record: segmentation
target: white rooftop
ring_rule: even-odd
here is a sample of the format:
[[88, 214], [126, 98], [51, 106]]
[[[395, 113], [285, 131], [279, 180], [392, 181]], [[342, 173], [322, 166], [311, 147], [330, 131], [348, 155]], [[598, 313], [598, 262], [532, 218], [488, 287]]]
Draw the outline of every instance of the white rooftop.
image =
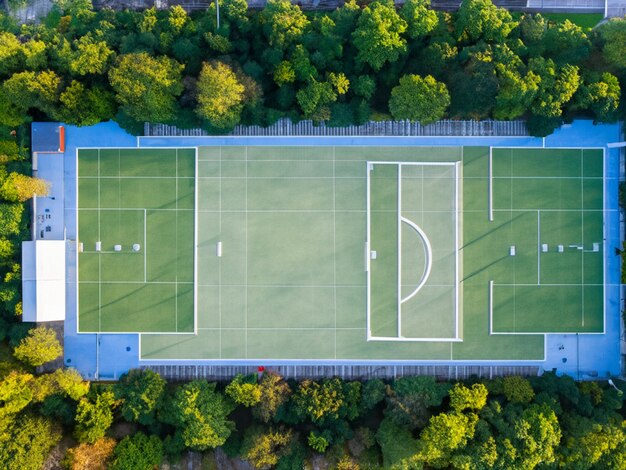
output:
[[36, 240], [34, 241], [26, 241], [22, 243], [22, 281], [23, 321], [34, 322], [60, 321], [65, 320], [65, 240]]

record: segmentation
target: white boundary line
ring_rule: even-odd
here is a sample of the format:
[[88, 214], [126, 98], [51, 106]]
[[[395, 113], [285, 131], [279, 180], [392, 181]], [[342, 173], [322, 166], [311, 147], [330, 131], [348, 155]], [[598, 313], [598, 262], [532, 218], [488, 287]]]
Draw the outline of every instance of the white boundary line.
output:
[[144, 216], [144, 234], [143, 247], [144, 267], [144, 283], [147, 283], [147, 210], [145, 209], [143, 210]]
[[193, 296], [194, 300], [194, 334], [197, 334], [198, 328], [198, 252], [198, 195], [199, 191], [198, 182], [198, 150], [197, 146], [194, 150], [194, 159], [195, 157], [194, 166], [195, 175], [194, 186], [194, 253], [193, 259], [194, 279]]
[[[586, 177], [584, 177], [584, 150], [601, 150], [602, 154], [603, 172], [602, 176], [603, 188], [603, 207], [602, 211], [603, 215], [603, 240], [606, 240], [606, 225], [605, 220], [607, 212], [614, 212], [617, 210], [607, 211], [606, 206], [606, 147], [544, 147], [536, 146], [514, 147], [490, 146], [490, 159], [492, 154], [492, 149], [503, 149], [507, 150], [522, 149], [538, 149], [549, 151], [557, 152], [561, 150], [576, 150], [581, 152], [580, 158], [581, 160], [581, 184]], [[574, 334], [597, 335], [606, 334], [606, 313], [608, 300], [606, 294], [606, 286], [607, 254], [604, 242], [602, 251], [603, 259], [603, 327], [602, 332], [528, 332], [502, 333], [494, 332], [490, 330], [490, 334], [499, 335], [523, 334], [530, 335], [534, 335], [541, 334], [545, 335], [564, 334]], [[584, 218], [584, 212], [599, 212], [600, 210], [594, 209], [584, 210], [581, 206], [581, 210], [571, 209], [566, 209], [562, 210], [554, 209], [542, 209], [542, 211], [561, 212], [581, 212]], [[576, 284], [540, 284], [543, 286], [576, 285]], [[526, 212], [538, 209], [517, 209], [511, 211], [518, 211]], [[601, 284], [577, 284], [583, 286], [583, 292], [585, 286], [597, 286]], [[512, 285], [523, 286], [527, 284], [497, 284], [500, 285]], [[598, 179], [598, 177], [590, 177], [590, 179]], [[575, 179], [575, 177], [569, 177], [569, 179]], [[581, 308], [584, 309], [584, 303]], [[544, 349], [544, 357], [546, 353]]]
[[[80, 335], [84, 334], [107, 335], [134, 334], [138, 335], [139, 339], [139, 354], [141, 354], [141, 337], [143, 334], [178, 335], [182, 336], [187, 335], [197, 334], [197, 284], [195, 281], [197, 278], [197, 260], [196, 245], [194, 247], [194, 330], [187, 332], [157, 331], [144, 332], [132, 331], [80, 331], [79, 284], [81, 283], [79, 277], [79, 252], [76, 253], [76, 334]], [[98, 150], [98, 156], [101, 150], [148, 150], [152, 149], [159, 150], [173, 150], [175, 147], [137, 147], [122, 146], [118, 147], [75, 147], [75, 154], [76, 163], [75, 180], [76, 202], [75, 212], [76, 230], [76, 244], [80, 243], [79, 214], [81, 210], [105, 210], [109, 208], [79, 208], [79, 179], [84, 177], [79, 177], [79, 164], [78, 155], [81, 150]], [[196, 206], [194, 238], [195, 236], [194, 246], [197, 242], [197, 218], [198, 196], [198, 186], [196, 180], [195, 189], [195, 202]], [[196, 158], [196, 163], [195, 168], [197, 177], [198, 163], [198, 148], [193, 146], [180, 146], [175, 149], [194, 150]], [[112, 210], [130, 210], [141, 211], [146, 208], [110, 208]], [[171, 209], [153, 209], [156, 210], [173, 210]], [[188, 284], [188, 282], [182, 282], [179, 284]], [[98, 162], [98, 172], [100, 166]]]
[[489, 146], [488, 170], [488, 215], [489, 221], [494, 221], [493, 210], [493, 172], [492, 149], [493, 147]]
[[366, 225], [365, 258], [366, 280], [366, 338], [368, 342], [371, 338], [371, 324], [370, 320], [371, 302], [371, 238], [371, 190], [370, 173], [373, 169], [373, 164], [366, 162]]
[[336, 182], [335, 178], [336, 170], [336, 164], [335, 159], [336, 155], [335, 148], [333, 145], [333, 160], [332, 164], [333, 168], [333, 285], [334, 313], [334, 355], [337, 360], [337, 289], [336, 256], [337, 247], [336, 238]]
[[[606, 198], [606, 182], [607, 178], [606, 173], [606, 148], [602, 148], [603, 174], [603, 217], [603, 242], [602, 246], [603, 262], [603, 333], [606, 333], [606, 323], [607, 325], [606, 316], [607, 304], [608, 302], [606, 289], [607, 285], [607, 258], [608, 256], [606, 243], [607, 237], [607, 229], [605, 220], [607, 219]], [[583, 164], [584, 162], [584, 152], [583, 154]]]
[[[459, 342], [463, 340], [459, 336], [459, 301], [458, 297], [459, 289], [459, 251], [458, 247], [459, 239], [458, 231], [459, 227], [458, 207], [459, 189], [459, 161], [447, 162], [412, 162], [390, 161], [366, 161], [367, 181], [367, 237], [365, 245], [366, 257], [365, 264], [367, 273], [366, 294], [367, 311], [366, 316], [367, 341], [394, 341], [417, 342], [435, 342], [439, 341], [450, 342]], [[402, 221], [406, 222], [420, 234], [421, 231], [425, 244], [428, 244], [428, 238], [415, 224], [401, 216], [401, 166], [455, 166], [455, 207], [454, 211], [456, 215], [455, 226], [455, 234], [456, 246], [455, 261], [456, 265], [454, 293], [455, 301], [455, 338], [404, 338], [401, 333], [401, 304], [413, 297], [422, 286], [421, 284], [408, 298], [402, 299], [401, 294], [402, 285], [401, 278], [401, 235]], [[375, 165], [394, 165], [398, 167], [398, 305], [397, 324], [398, 337], [388, 337], [372, 336], [371, 331], [371, 238], [371, 190], [370, 173]], [[422, 280], [425, 284], [430, 272], [430, 268], [428, 267]], [[440, 212], [451, 212], [449, 211], [436, 211]]]
[[[419, 236], [423, 241], [425, 249], [426, 267], [422, 278], [415, 289], [407, 296], [400, 301], [400, 305], [414, 297], [428, 280], [432, 266], [432, 249], [430, 241], [422, 229], [412, 221], [400, 216], [400, 220], [408, 225], [416, 231]], [[401, 288], [403, 284], [399, 284], [399, 288]]]
[[[455, 211], [456, 215], [455, 232], [455, 337], [459, 339], [460, 298], [460, 277], [461, 275], [459, 265], [459, 256], [461, 249], [459, 238], [459, 227], [462, 215], [460, 211], [460, 205], [459, 201], [460, 195], [459, 186], [462, 161], [460, 162], [456, 162], [455, 169]], [[463, 147], [461, 147], [462, 157], [463, 159]]]
[[490, 335], [493, 334], [493, 284], [494, 286], [493, 280], [489, 280], [488, 287], [488, 309], [489, 327], [489, 331]]
[[397, 191], [397, 241], [398, 245], [397, 254], [397, 276], [398, 281], [397, 290], [397, 337], [402, 339], [402, 293], [401, 295], [402, 287], [402, 239], [401, 235], [402, 229], [402, 164], [397, 164], [397, 176], [398, 180]]
[[540, 226], [540, 215], [541, 211], [537, 209], [537, 259], [538, 263], [537, 268], [537, 274], [538, 276], [537, 281], [537, 285], [541, 285], [540, 278], [540, 271], [541, 265], [540, 261], [541, 253], [541, 249]]

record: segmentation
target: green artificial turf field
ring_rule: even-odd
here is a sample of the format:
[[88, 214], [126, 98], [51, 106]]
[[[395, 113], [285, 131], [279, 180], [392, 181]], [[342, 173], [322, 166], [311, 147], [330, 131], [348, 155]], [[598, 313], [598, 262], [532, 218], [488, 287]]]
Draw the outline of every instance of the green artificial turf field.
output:
[[195, 149], [164, 150], [160, 149], [84, 149], [78, 151], [78, 240], [82, 249], [78, 257], [78, 327], [80, 332], [194, 332], [194, 226], [195, 204]]
[[544, 332], [602, 332], [604, 327], [603, 270], [603, 154], [601, 150], [520, 149], [476, 147], [199, 147], [197, 152], [187, 149], [81, 150], [78, 157], [79, 233], [79, 332], [140, 332], [142, 359], [217, 360], [541, 360], [544, 354]]

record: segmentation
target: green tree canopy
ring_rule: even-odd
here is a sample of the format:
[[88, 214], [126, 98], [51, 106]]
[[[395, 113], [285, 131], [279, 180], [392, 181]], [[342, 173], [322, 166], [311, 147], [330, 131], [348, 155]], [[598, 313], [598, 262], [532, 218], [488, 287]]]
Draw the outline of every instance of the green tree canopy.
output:
[[257, 383], [257, 379], [255, 375], [244, 376], [239, 373], [229, 384], [226, 388], [226, 393], [235, 403], [250, 407], [258, 404], [261, 399], [261, 387]]
[[529, 66], [530, 70], [541, 78], [539, 89], [536, 97], [531, 107], [532, 112], [537, 115], [550, 118], [557, 117], [562, 115], [563, 107], [573, 97], [579, 86], [581, 81], [579, 74], [578, 67], [570, 65], [566, 65], [562, 67], [557, 67], [551, 59], [546, 60], [538, 58], [531, 60]]
[[449, 392], [450, 398], [450, 405], [453, 410], [460, 413], [468, 409], [478, 412], [486, 405], [488, 392], [486, 387], [482, 384], [473, 384], [470, 388], [457, 382]]
[[325, 419], [335, 419], [339, 417], [339, 412], [344, 403], [345, 396], [342, 382], [338, 379], [326, 379], [321, 382], [317, 382], [309, 380], [302, 381], [292, 399], [297, 414], [302, 418], [307, 417], [314, 422], [319, 422]]
[[433, 407], [440, 406], [444, 397], [448, 396], [449, 385], [437, 383], [434, 377], [422, 376], [414, 377], [403, 377], [394, 381], [387, 391], [388, 396], [387, 401], [388, 406], [385, 411], [385, 416], [392, 420], [395, 424], [408, 427], [412, 429], [423, 427], [427, 422], [430, 416], [428, 408]]
[[116, 397], [122, 400], [121, 405], [121, 413], [125, 420], [132, 422], [137, 422], [144, 425], [150, 425], [155, 422], [156, 412], [162, 402], [164, 394], [166, 382], [159, 374], [149, 369], [142, 370], [138, 369], [133, 369], [122, 376], [114, 388]]
[[594, 119], [598, 121], [609, 122], [615, 121], [618, 117], [618, 111], [621, 95], [621, 91], [617, 77], [605, 71], [597, 80], [591, 80], [587, 83], [583, 81], [575, 96], [575, 103], [574, 107], [577, 109], [590, 109], [594, 116]]
[[450, 96], [445, 84], [437, 81], [431, 76], [422, 77], [418, 75], [406, 75], [401, 77], [399, 85], [393, 88], [389, 104], [389, 108], [392, 115], [395, 119], [407, 119], [413, 121], [418, 121], [423, 124], [435, 122], [443, 117], [450, 103]]
[[439, 19], [436, 12], [430, 8], [430, 0], [407, 0], [400, 10], [400, 16], [407, 24], [407, 35], [412, 39], [422, 38], [433, 31], [437, 27]]
[[74, 124], [80, 126], [90, 126], [113, 118], [116, 113], [117, 109], [114, 95], [109, 90], [99, 86], [87, 87], [82, 83], [73, 79], [69, 86], [60, 95], [60, 105], [58, 109], [54, 114], [55, 118], [68, 124]]
[[267, 38], [269, 45], [284, 50], [299, 40], [309, 24], [309, 21], [302, 11], [299, 6], [293, 4], [288, 0], [268, 0], [265, 7], [261, 13], [260, 18], [264, 33]]
[[0, 420], [0, 468], [7, 470], [38, 470], [42, 468], [45, 460], [53, 446], [57, 444], [61, 439], [62, 434], [60, 428], [47, 419], [29, 414], [24, 414], [15, 419]]
[[511, 15], [506, 9], [496, 7], [491, 0], [463, 0], [457, 13], [456, 24], [456, 29], [458, 37], [463, 41], [471, 41], [476, 42], [480, 40], [496, 43], [503, 43], [517, 24], [513, 19]]
[[506, 396], [507, 400], [513, 403], [519, 403], [526, 404], [531, 402], [535, 395], [534, 391], [530, 383], [526, 378], [518, 376], [510, 376], [502, 379], [504, 396]]
[[32, 198], [36, 195], [41, 196], [48, 196], [51, 185], [46, 181], [42, 179], [22, 174], [23, 173], [12, 172], [7, 175], [2, 175], [3, 171], [0, 171], [0, 178], [2, 178], [0, 185], [0, 197], [10, 202], [24, 202]]
[[117, 403], [112, 391], [106, 390], [101, 392], [96, 392], [94, 399], [83, 398], [79, 401], [76, 413], [76, 422], [75, 433], [76, 437], [80, 442], [84, 442], [92, 444], [104, 436], [106, 431], [111, 425], [113, 421], [113, 410]]
[[33, 376], [30, 374], [13, 371], [0, 382], [0, 421], [5, 420], [10, 420], [9, 416], [17, 413], [24, 409], [33, 400], [32, 386]]
[[599, 28], [599, 32], [604, 42], [602, 50], [607, 61], [617, 68], [626, 68], [626, 20], [622, 18], [611, 18], [608, 22]]
[[368, 65], [377, 71], [387, 62], [394, 62], [407, 50], [406, 41], [403, 35], [407, 29], [407, 22], [397, 14], [393, 1], [375, 0], [363, 10], [357, 22], [357, 26], [352, 36], [354, 45], [358, 51], [357, 61]]
[[214, 127], [220, 129], [231, 129], [240, 122], [244, 101], [245, 86], [241, 84], [233, 70], [227, 65], [220, 62], [204, 63], [197, 84], [197, 101], [196, 114], [207, 121]]
[[261, 394], [259, 403], [252, 408], [253, 415], [263, 422], [269, 422], [274, 416], [279, 408], [287, 402], [291, 394], [291, 389], [285, 380], [277, 374], [270, 372], [265, 372], [263, 375], [259, 384]]
[[246, 431], [241, 450], [242, 457], [249, 462], [254, 467], [258, 469], [269, 468], [277, 464], [282, 456], [289, 451], [289, 445], [294, 437], [293, 431], [281, 427], [276, 429], [271, 428], [265, 429], [259, 426], [251, 426]]
[[215, 391], [215, 384], [200, 379], [186, 384], [178, 388], [172, 402], [171, 419], [181, 434], [185, 446], [197, 450], [204, 450], [223, 445], [233, 430], [233, 423], [227, 419], [233, 408], [221, 394]]
[[109, 70], [109, 80], [118, 101], [127, 115], [138, 121], [164, 122], [174, 118], [177, 108], [176, 98], [182, 93], [183, 89], [181, 74], [183, 66], [174, 60], [164, 56], [153, 57], [145, 53], [132, 53], [119, 56], [115, 66]]
[[138, 432], [130, 436], [127, 436], [118, 443], [113, 452], [112, 461], [108, 468], [112, 470], [153, 470], [161, 465], [163, 458], [163, 444], [161, 440], [158, 436], [152, 435], [148, 436], [141, 432]]
[[39, 366], [47, 362], [57, 359], [63, 352], [62, 347], [57, 338], [56, 332], [52, 329], [45, 327], [38, 327], [30, 330], [28, 336], [22, 340], [18, 346], [14, 350], [14, 356], [18, 359], [32, 366]]
[[77, 39], [74, 44], [75, 48], [69, 58], [69, 70], [75, 75], [82, 76], [92, 74], [102, 74], [107, 70], [108, 61], [112, 58], [114, 54], [105, 41], [94, 39], [90, 34]]

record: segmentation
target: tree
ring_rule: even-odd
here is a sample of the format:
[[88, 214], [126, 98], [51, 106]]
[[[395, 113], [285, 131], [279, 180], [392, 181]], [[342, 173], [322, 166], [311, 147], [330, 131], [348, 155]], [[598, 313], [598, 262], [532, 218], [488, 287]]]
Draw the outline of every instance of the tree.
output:
[[24, 64], [27, 69], [36, 71], [37, 70], [41, 70], [46, 68], [48, 62], [46, 53], [47, 49], [46, 43], [40, 40], [35, 39], [31, 39], [22, 45], [22, 53], [24, 57]]
[[309, 24], [309, 21], [301, 10], [299, 6], [293, 4], [288, 0], [268, 0], [264, 9], [260, 14], [260, 21], [263, 27], [263, 31], [268, 40], [269, 45], [285, 51], [290, 46], [298, 42]]
[[48, 182], [42, 179], [31, 177], [20, 173], [10, 172], [2, 182], [0, 188], [0, 197], [10, 202], [24, 202], [35, 196], [46, 196], [49, 194], [50, 186]]
[[22, 215], [24, 212], [24, 206], [21, 204], [10, 204], [0, 203], [0, 236], [7, 237], [19, 234], [22, 220]]
[[405, 461], [417, 454], [419, 450], [418, 443], [412, 436], [411, 431], [404, 426], [398, 426], [395, 422], [388, 418], [384, 418], [381, 422], [376, 433], [376, 439], [380, 447], [382, 452], [384, 468], [402, 468], [401, 462]]
[[324, 453], [327, 449], [330, 444], [329, 439], [325, 436], [325, 432], [320, 435], [316, 435], [312, 430], [308, 435], [307, 441], [308, 445], [315, 451], [319, 453]]
[[561, 430], [556, 415], [552, 409], [545, 405], [532, 405], [525, 409], [520, 419], [515, 422], [515, 447], [519, 453], [519, 461], [521, 468], [526, 468], [530, 469], [534, 468], [540, 464], [549, 464], [555, 462], [555, 450], [561, 439]]
[[592, 424], [583, 435], [575, 438], [570, 438], [563, 450], [565, 455], [561, 459], [561, 465], [573, 468], [623, 468], [626, 463], [626, 434], [624, 431], [624, 426], [618, 426], [614, 424], [602, 424]]
[[75, 41], [75, 49], [69, 58], [69, 69], [73, 75], [82, 76], [92, 74], [102, 74], [106, 71], [108, 63], [114, 52], [110, 49], [105, 41], [95, 39], [90, 35], [86, 35]]
[[132, 435], [127, 436], [115, 447], [111, 464], [109, 468], [112, 470], [152, 470], [159, 467], [162, 463], [164, 450], [162, 440], [156, 435], [146, 436], [143, 432], [138, 432]]
[[422, 460], [435, 467], [442, 468], [447, 467], [453, 452], [464, 447], [474, 435], [476, 425], [478, 421], [478, 416], [472, 413], [466, 414], [454, 412], [442, 413], [431, 417], [427, 427], [423, 431], [420, 437], [420, 443], [422, 447], [418, 456], [416, 456], [416, 460]]
[[337, 96], [331, 83], [327, 81], [320, 82], [312, 78], [306, 87], [299, 90], [296, 95], [296, 99], [306, 118], [318, 121], [330, 119], [330, 103], [336, 101]]
[[63, 350], [57, 338], [55, 330], [45, 327], [39, 327], [30, 330], [28, 336], [22, 340], [18, 346], [14, 350], [14, 356], [19, 360], [27, 363], [32, 366], [39, 366], [45, 363], [56, 359], [62, 354]]
[[285, 84], [293, 83], [296, 78], [295, 70], [291, 62], [287, 61], [283, 61], [278, 64], [274, 70], [273, 77], [277, 85], [281, 86]]
[[182, 93], [183, 89], [181, 74], [183, 66], [174, 60], [164, 56], [153, 57], [145, 53], [132, 53], [119, 56], [115, 66], [109, 70], [109, 79], [117, 100], [121, 105], [124, 112], [137, 121], [163, 122], [171, 119], [175, 116], [177, 107], [176, 97]]
[[385, 410], [385, 416], [389, 418], [394, 423], [401, 426], [407, 426], [412, 429], [423, 427], [427, 422], [430, 415], [428, 408], [433, 407], [440, 406], [444, 397], [448, 394], [449, 385], [437, 383], [433, 377], [421, 376], [415, 377], [403, 377], [394, 381], [387, 391], [388, 396], [387, 401], [388, 406]]
[[231, 433], [234, 427], [232, 422], [227, 419], [228, 414], [232, 411], [232, 407], [221, 394], [215, 391], [215, 384], [200, 379], [186, 384], [177, 390], [173, 400], [170, 419], [182, 436], [185, 446], [195, 450], [204, 450], [223, 445]]
[[461, 41], [468, 41], [477, 42], [481, 39], [488, 42], [497, 43], [503, 43], [517, 24], [513, 19], [510, 13], [506, 9], [496, 7], [491, 0], [463, 0], [457, 13], [456, 26], [457, 35]]
[[197, 84], [197, 95], [198, 105], [195, 112], [202, 118], [206, 120], [214, 127], [220, 129], [232, 129], [240, 120], [243, 107], [245, 87], [239, 81], [236, 75], [230, 67], [220, 62], [204, 63]]
[[554, 26], [548, 28], [543, 39], [545, 46], [545, 54], [552, 59], [558, 64], [577, 64], [589, 56], [591, 49], [591, 44], [586, 35], [580, 27], [566, 19]]
[[251, 426], [246, 432], [240, 453], [242, 457], [255, 467], [259, 469], [266, 468], [276, 465], [282, 456], [289, 451], [289, 446], [294, 436], [292, 430], [287, 430], [282, 427], [276, 429], [270, 428], [266, 430], [258, 426]]
[[235, 403], [243, 405], [246, 407], [250, 407], [258, 404], [261, 399], [261, 387], [256, 382], [256, 376], [252, 375], [245, 377], [239, 373], [226, 388], [226, 393]]
[[531, 71], [522, 76], [517, 70], [506, 67], [501, 64], [497, 64], [496, 69], [498, 77], [499, 87], [494, 110], [494, 118], [504, 120], [515, 119], [523, 115], [528, 111], [538, 92], [541, 78]]
[[32, 401], [33, 397], [31, 386], [34, 377], [30, 374], [13, 371], [0, 382], [0, 421], [9, 419], [9, 415], [13, 415], [23, 410]]
[[368, 65], [377, 71], [387, 62], [391, 63], [397, 61], [401, 54], [405, 53], [407, 49], [406, 42], [402, 35], [407, 29], [407, 22], [399, 16], [392, 1], [377, 0], [366, 6], [357, 22], [357, 27], [352, 35], [353, 43], [358, 52], [357, 61]]
[[26, 71], [14, 74], [2, 84], [1, 94], [4, 95], [5, 105], [10, 115], [18, 115], [34, 108], [51, 115], [58, 100], [61, 84], [61, 80], [54, 71], [50, 71], [34, 72]]
[[165, 389], [166, 381], [157, 373], [149, 369], [142, 370], [138, 369], [133, 369], [122, 376], [114, 388], [116, 397], [121, 400], [121, 413], [125, 420], [132, 422], [137, 422], [144, 425], [152, 425], [155, 421], [156, 411], [162, 403]]
[[0, 75], [8, 75], [18, 70], [21, 60], [21, 43], [13, 33], [1, 31], [0, 34]]
[[95, 402], [83, 397], [79, 402], [76, 414], [76, 424], [75, 433], [76, 437], [80, 442], [84, 442], [92, 444], [103, 437], [113, 421], [113, 409], [117, 404], [113, 392], [107, 390], [100, 393], [95, 393]]
[[268, 422], [273, 418], [278, 408], [285, 404], [288, 400], [291, 394], [291, 389], [285, 380], [280, 375], [270, 372], [263, 373], [263, 375], [259, 384], [260, 390], [260, 401], [252, 408], [252, 412], [255, 417], [263, 422]]
[[59, 442], [62, 436], [60, 428], [54, 425], [48, 419], [23, 413], [18, 419], [0, 420], [0, 468], [7, 470], [38, 470], [42, 468], [45, 460], [53, 446]]
[[406, 75], [401, 77], [399, 85], [393, 88], [389, 104], [389, 108], [394, 119], [407, 119], [413, 121], [418, 121], [423, 124], [428, 124], [436, 121], [440, 119], [444, 116], [446, 110], [450, 104], [450, 97], [445, 84], [438, 82], [431, 76], [422, 77], [418, 75]]
[[605, 122], [611, 122], [617, 120], [617, 114], [621, 93], [618, 78], [611, 74], [605, 71], [599, 79], [593, 80], [588, 83], [583, 82], [575, 95], [574, 109], [588, 109], [593, 112], [595, 120]]
[[361, 410], [361, 414], [363, 414], [370, 411], [384, 399], [386, 395], [386, 387], [383, 381], [379, 379], [371, 379], [364, 383], [362, 390], [360, 406]]
[[467, 387], [457, 382], [449, 393], [450, 397], [450, 405], [453, 410], [460, 413], [468, 409], [478, 412], [486, 405], [488, 392], [486, 387], [482, 384], [474, 384], [470, 387]]
[[526, 404], [531, 402], [535, 394], [530, 382], [525, 378], [518, 376], [510, 376], [502, 379], [504, 396], [512, 403]]
[[604, 45], [602, 49], [604, 56], [609, 63], [618, 68], [626, 68], [626, 21], [622, 18], [612, 18], [599, 28], [600, 35], [604, 41]]
[[407, 0], [400, 10], [400, 16], [407, 24], [407, 34], [412, 39], [416, 39], [421, 38], [432, 32], [437, 26], [439, 20], [436, 12], [430, 8], [430, 0]]
[[109, 462], [116, 444], [114, 439], [107, 437], [103, 437], [92, 444], [82, 443], [75, 447], [68, 449], [65, 462], [69, 470], [107, 470]]
[[89, 126], [113, 118], [117, 110], [114, 96], [111, 92], [104, 88], [97, 86], [86, 87], [80, 82], [72, 80], [71, 84], [61, 93], [59, 107], [55, 114], [55, 118], [68, 124], [74, 124], [80, 126]]
[[175, 5], [170, 7], [168, 11], [168, 24], [172, 31], [176, 34], [180, 34], [184, 27], [187, 23], [189, 21], [189, 17], [186, 11], [179, 5]]
[[335, 419], [339, 417], [339, 411], [344, 403], [344, 392], [341, 380], [336, 379], [325, 379], [320, 383], [309, 380], [305, 380], [300, 383], [297, 390], [292, 399], [296, 412], [301, 418], [307, 417], [315, 423], [319, 422], [326, 418]]
[[578, 71], [578, 67], [570, 65], [564, 65], [563, 67], [557, 68], [553, 61], [549, 59], [536, 58], [529, 61], [529, 69], [534, 73], [540, 77], [539, 89], [531, 108], [533, 114], [549, 118], [558, 117], [562, 115], [562, 108], [573, 97], [579, 86], [581, 80]]

